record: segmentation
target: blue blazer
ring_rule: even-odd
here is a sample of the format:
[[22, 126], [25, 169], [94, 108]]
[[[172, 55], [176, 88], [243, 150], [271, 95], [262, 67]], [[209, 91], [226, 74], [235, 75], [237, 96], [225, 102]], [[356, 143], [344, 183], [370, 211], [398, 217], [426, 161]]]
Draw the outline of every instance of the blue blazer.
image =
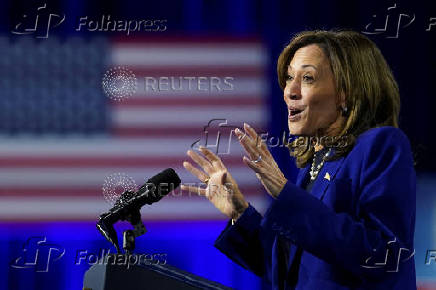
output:
[[[384, 289], [416, 289], [416, 281], [413, 243], [416, 206], [416, 185], [412, 154], [408, 140], [401, 130], [393, 127], [381, 127], [368, 130], [359, 136], [353, 148], [345, 157], [325, 163], [313, 185], [311, 194], [302, 189], [302, 185], [308, 176], [309, 165], [301, 169], [297, 178], [296, 184], [288, 181], [279, 195], [271, 204], [263, 217], [250, 205], [232, 227], [230, 221], [216, 241], [215, 246], [239, 265], [268, 280], [274, 289]], [[298, 271], [291, 265], [295, 260], [297, 249], [302, 253]], [[298, 284], [292, 283], [292, 275], [298, 275]]]

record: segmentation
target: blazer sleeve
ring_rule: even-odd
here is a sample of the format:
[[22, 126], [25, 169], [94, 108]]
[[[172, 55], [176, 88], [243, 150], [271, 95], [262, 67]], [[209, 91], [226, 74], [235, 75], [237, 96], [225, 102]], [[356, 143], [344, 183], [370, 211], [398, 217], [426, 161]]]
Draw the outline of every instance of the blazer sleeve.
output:
[[262, 222], [262, 217], [251, 204], [249, 206], [239, 218], [233, 226], [230, 220], [226, 227], [219, 236], [215, 242], [214, 246], [235, 262], [258, 276], [262, 277], [267, 280], [270, 280], [270, 273], [267, 272], [271, 269], [271, 261], [271, 254], [276, 233], [270, 229], [261, 226]]
[[396, 272], [399, 266], [413, 255], [413, 241], [416, 205], [416, 191], [415, 174], [410, 146], [407, 137], [398, 129], [391, 127], [385, 127], [372, 130], [359, 139], [346, 162], [360, 162], [360, 170], [351, 173], [351, 178], [358, 180], [358, 190], [354, 193], [347, 193], [357, 195], [356, 208], [350, 213], [338, 213], [318, 199], [289, 181], [266, 213], [264, 226], [285, 229], [290, 240], [312, 254], [327, 262], [341, 267], [364, 279], [377, 279], [389, 272]]

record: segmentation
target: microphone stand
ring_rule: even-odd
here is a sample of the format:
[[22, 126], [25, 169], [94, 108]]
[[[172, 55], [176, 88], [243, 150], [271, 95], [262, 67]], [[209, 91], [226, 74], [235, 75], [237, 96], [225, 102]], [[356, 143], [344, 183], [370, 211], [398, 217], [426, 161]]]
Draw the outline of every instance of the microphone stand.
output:
[[[120, 220], [129, 222], [134, 228], [133, 230], [127, 230], [123, 232], [123, 249], [128, 256], [135, 249], [135, 238], [136, 238], [146, 233], [146, 229], [141, 219], [140, 209], [141, 205], [135, 205], [135, 201], [148, 195], [150, 191], [146, 191], [140, 195], [130, 199], [123, 205], [116, 205], [107, 212], [100, 215], [96, 226], [102, 235], [115, 246], [118, 254], [121, 253], [118, 242], [117, 234], [113, 225]], [[131, 196], [133, 192], [127, 191], [122, 194], [122, 196]]]
[[126, 220], [132, 225], [134, 226], [134, 230], [127, 230], [123, 232], [123, 248], [126, 254], [129, 255], [132, 253], [135, 247], [135, 238], [140, 236], [146, 233], [146, 229], [145, 226], [141, 220], [140, 210], [138, 209], [128, 215]]

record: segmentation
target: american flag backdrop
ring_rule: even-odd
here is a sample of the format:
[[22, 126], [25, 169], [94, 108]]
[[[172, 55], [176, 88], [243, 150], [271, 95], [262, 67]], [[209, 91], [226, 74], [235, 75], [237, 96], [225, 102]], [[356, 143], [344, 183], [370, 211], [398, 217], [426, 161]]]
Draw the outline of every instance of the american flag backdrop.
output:
[[[38, 42], [30, 39], [15, 41], [0, 39], [1, 94], [0, 107], [3, 113], [0, 119], [1, 140], [0, 145], [0, 220], [92, 220], [112, 206], [104, 200], [102, 189], [105, 179], [112, 174], [121, 173], [132, 178], [138, 186], [155, 174], [168, 167], [174, 168], [184, 183], [199, 181], [182, 167], [183, 160], [189, 160], [185, 152], [196, 144], [206, 145], [214, 150], [218, 148], [220, 155], [249, 201], [261, 211], [266, 208], [266, 195], [254, 174], [242, 161], [243, 151], [232, 132], [233, 128], [247, 122], [256, 129], [264, 131], [267, 126], [268, 118], [265, 104], [268, 86], [264, 71], [266, 64], [266, 54], [261, 42], [255, 39], [209, 38], [159, 38], [155, 39], [133, 39], [95, 40], [73, 39], [64, 40], [50, 39]], [[148, 219], [211, 219], [224, 218], [207, 199], [176, 190], [158, 203], [142, 208], [142, 217]], [[119, 101], [112, 100], [103, 93], [102, 78], [107, 70], [121, 66], [133, 72], [138, 81], [133, 95]], [[146, 77], [150, 81], [162, 81], [165, 86], [161, 90], [146, 86]]]

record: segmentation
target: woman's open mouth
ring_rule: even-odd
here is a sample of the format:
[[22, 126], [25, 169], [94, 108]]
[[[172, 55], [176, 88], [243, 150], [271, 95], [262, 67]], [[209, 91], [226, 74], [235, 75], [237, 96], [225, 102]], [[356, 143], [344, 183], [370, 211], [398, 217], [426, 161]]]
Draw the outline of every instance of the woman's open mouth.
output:
[[288, 113], [288, 117], [289, 121], [293, 122], [297, 121], [301, 118], [301, 114], [304, 110], [305, 109], [289, 108]]

